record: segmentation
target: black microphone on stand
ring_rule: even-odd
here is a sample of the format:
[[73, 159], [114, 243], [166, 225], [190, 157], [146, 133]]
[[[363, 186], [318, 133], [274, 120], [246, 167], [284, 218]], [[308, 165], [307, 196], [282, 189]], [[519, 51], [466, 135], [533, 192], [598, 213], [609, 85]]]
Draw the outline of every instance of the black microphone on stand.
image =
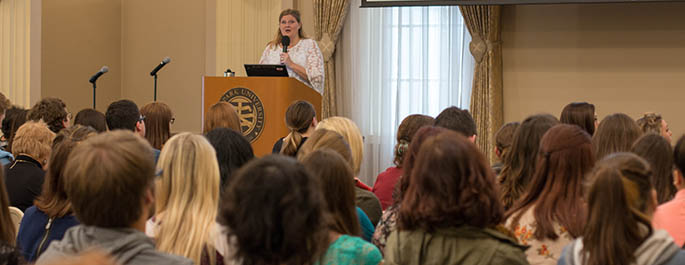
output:
[[108, 66], [103, 66], [100, 70], [89, 79], [89, 82], [92, 83], [93, 87], [93, 109], [96, 109], [96, 83], [97, 79], [105, 73], [107, 73], [109, 70]]
[[169, 57], [165, 57], [162, 62], [153, 69], [150, 73], [151, 77], [152, 76], [156, 75], [159, 70], [171, 61], [171, 58]]
[[283, 52], [286, 53], [287, 53], [287, 49], [290, 44], [290, 38], [287, 36], [283, 36], [281, 42], [281, 43], [283, 47]]
[[157, 93], [157, 72], [163, 67], [171, 61], [171, 58], [169, 57], [165, 57], [162, 62], [153, 69], [150, 73], [150, 75], [154, 77], [154, 92], [153, 101], [156, 101]]

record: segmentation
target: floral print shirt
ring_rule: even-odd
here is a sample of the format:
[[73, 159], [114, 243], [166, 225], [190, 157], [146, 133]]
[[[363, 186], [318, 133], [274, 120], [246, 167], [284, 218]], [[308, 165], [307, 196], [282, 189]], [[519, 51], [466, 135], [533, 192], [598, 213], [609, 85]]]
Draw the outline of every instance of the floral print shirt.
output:
[[[533, 214], [534, 207], [530, 207], [520, 218], [518, 224], [513, 231], [520, 244], [530, 246], [525, 253], [530, 264], [533, 265], [555, 265], [562, 253], [564, 247], [574, 240], [570, 233], [563, 227], [557, 224], [554, 225], [556, 233], [560, 236], [556, 240], [546, 239], [541, 240], [534, 237], [536, 223]], [[514, 213], [506, 222], [506, 227], [510, 229], [514, 216], [518, 216], [518, 213]]]

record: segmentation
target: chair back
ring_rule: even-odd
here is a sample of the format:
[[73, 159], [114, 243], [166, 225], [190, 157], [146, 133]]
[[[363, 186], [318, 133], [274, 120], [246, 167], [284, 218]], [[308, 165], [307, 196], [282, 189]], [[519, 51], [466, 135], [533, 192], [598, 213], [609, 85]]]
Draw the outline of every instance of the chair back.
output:
[[24, 214], [21, 210], [15, 207], [10, 206], [9, 208], [10, 216], [12, 221], [15, 226], [15, 230], [17, 233], [18, 234], [20, 224]]

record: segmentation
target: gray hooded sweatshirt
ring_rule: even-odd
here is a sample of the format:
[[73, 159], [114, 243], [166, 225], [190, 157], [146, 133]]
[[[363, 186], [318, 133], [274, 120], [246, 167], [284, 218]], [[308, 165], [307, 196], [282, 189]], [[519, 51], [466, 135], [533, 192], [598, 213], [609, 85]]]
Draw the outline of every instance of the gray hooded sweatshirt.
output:
[[[667, 232], [663, 230], [654, 230], [651, 236], [646, 239], [635, 251], [635, 261], [632, 265], [672, 265], [685, 264], [685, 252], [675, 245], [673, 240]], [[578, 238], [564, 248], [562, 255], [558, 261], [558, 265], [583, 265], [583, 258], [581, 252], [583, 248], [582, 238]]]
[[127, 265], [140, 265], [155, 264], [188, 265], [193, 264], [192, 261], [182, 257], [164, 253], [155, 250], [155, 246], [153, 241], [143, 233], [132, 228], [123, 228], [113, 229], [89, 226], [79, 225], [68, 229], [62, 240], [52, 242], [44, 253], [37, 260], [36, 265], [47, 264], [52, 261], [59, 260], [68, 256], [73, 256], [87, 250], [92, 250], [96, 249], [105, 252], [115, 259], [118, 264]]

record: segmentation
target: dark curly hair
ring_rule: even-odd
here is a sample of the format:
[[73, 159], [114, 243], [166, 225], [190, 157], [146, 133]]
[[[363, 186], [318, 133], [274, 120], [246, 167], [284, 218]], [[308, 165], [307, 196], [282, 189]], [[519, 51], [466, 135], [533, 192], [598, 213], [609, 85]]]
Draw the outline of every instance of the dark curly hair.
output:
[[445, 109], [435, 118], [434, 125], [435, 126], [446, 128], [452, 130], [461, 134], [467, 137], [471, 137], [477, 134], [477, 127], [475, 122], [470, 112], [466, 109], [462, 109], [452, 106]]
[[277, 155], [271, 155], [260, 159], [253, 160], [244, 166], [229, 185], [228, 189], [223, 195], [218, 219], [220, 223], [228, 227], [228, 242], [237, 246], [235, 258], [246, 265], [289, 264], [313, 264], [323, 253], [329, 244], [328, 231], [324, 217], [325, 203], [315, 179], [293, 158]]
[[109, 130], [123, 129], [132, 131], [136, 131], [136, 125], [139, 120], [141, 115], [139, 110], [137, 106], [133, 101], [125, 99], [121, 99], [123, 100], [116, 101], [110, 104], [107, 109], [105, 114], [106, 120], [107, 125]]
[[42, 119], [48, 126], [51, 131], [57, 134], [61, 129], [65, 128], [63, 121], [66, 121], [68, 114], [66, 110], [66, 105], [61, 99], [57, 98], [48, 97], [41, 100], [34, 105], [29, 111], [28, 116], [28, 120], [37, 121]]
[[484, 156], [479, 150], [477, 146], [464, 137], [450, 130], [429, 138], [422, 144], [415, 163], [409, 177], [409, 186], [400, 207], [398, 218], [398, 230], [411, 230], [422, 229], [430, 233], [439, 228], [455, 227], [466, 225], [482, 228], [495, 226], [503, 220], [504, 211], [497, 193], [494, 174]]
[[394, 159], [393, 163], [399, 168], [402, 168], [402, 164], [406, 153], [409, 147], [411, 140], [418, 130], [425, 126], [431, 126], [434, 122], [434, 118], [426, 115], [417, 114], [413, 114], [406, 117], [401, 123], [398, 128], [397, 135], [397, 143], [394, 150]]

